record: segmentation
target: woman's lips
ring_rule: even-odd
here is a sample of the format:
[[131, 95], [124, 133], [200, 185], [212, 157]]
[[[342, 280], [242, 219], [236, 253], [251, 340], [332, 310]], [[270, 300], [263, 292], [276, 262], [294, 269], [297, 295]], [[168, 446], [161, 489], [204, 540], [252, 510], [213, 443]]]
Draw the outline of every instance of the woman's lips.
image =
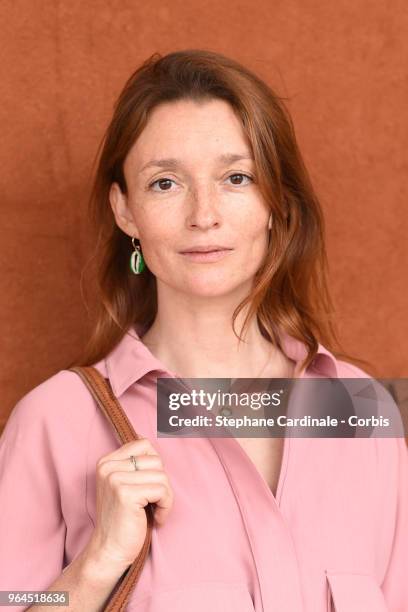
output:
[[220, 260], [228, 254], [232, 253], [234, 249], [227, 249], [223, 250], [219, 250], [206, 252], [186, 252], [180, 254], [194, 262], [212, 262]]

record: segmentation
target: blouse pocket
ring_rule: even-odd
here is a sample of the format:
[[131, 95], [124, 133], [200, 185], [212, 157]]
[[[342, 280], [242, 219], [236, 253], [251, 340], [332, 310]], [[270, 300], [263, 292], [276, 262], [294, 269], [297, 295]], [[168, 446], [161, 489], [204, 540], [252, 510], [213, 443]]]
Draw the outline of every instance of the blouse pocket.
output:
[[361, 612], [366, 610], [372, 612], [389, 612], [383, 593], [380, 587], [373, 576], [369, 574], [364, 574], [330, 571], [326, 570], [326, 574], [328, 583], [327, 596], [327, 608], [328, 612]]
[[190, 584], [164, 589], [143, 596], [131, 598], [126, 608], [126, 612], [207, 612], [211, 609], [211, 612], [254, 612], [254, 607], [252, 599], [247, 587], [244, 583], [202, 582], [203, 583]]

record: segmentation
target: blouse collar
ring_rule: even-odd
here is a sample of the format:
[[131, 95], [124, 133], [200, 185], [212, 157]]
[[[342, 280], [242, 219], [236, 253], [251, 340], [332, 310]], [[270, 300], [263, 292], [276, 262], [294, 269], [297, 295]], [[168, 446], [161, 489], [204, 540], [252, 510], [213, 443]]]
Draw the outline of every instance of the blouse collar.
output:
[[[173, 376], [179, 377], [176, 373], [171, 371], [157, 358], [153, 355], [141, 339], [146, 327], [139, 324], [132, 325], [120, 341], [106, 357], [104, 361], [112, 389], [117, 398], [128, 389], [131, 385], [139, 380], [145, 375], [153, 371], [164, 377]], [[298, 367], [307, 355], [307, 348], [304, 343], [290, 336], [286, 332], [282, 332], [280, 336], [282, 347], [286, 355], [296, 363], [297, 376], [312, 376], [316, 373], [325, 377], [338, 378], [337, 360], [331, 352], [319, 343], [317, 353], [314, 359], [307, 369], [298, 370]]]

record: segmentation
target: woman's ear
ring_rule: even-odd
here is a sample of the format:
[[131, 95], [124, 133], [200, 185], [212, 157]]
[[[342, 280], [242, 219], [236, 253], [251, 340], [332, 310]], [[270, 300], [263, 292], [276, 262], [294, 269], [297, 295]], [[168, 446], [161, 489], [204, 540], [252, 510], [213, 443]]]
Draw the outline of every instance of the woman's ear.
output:
[[109, 193], [109, 201], [118, 227], [127, 234], [132, 237], [139, 238], [138, 230], [128, 206], [127, 196], [122, 192], [118, 183], [114, 181], [111, 185]]
[[268, 228], [268, 229], [272, 229], [272, 212], [269, 219]]

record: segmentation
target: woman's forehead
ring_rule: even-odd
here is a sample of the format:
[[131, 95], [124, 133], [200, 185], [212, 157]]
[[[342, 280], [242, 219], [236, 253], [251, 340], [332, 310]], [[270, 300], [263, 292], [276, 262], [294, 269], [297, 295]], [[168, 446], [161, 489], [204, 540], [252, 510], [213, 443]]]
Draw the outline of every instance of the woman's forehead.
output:
[[236, 161], [240, 158], [252, 159], [252, 149], [238, 117], [230, 105], [222, 100], [212, 100], [198, 103], [190, 100], [180, 100], [180, 101], [162, 104], [153, 111], [145, 127], [131, 148], [127, 158], [132, 165], [137, 165], [140, 170], [152, 167], [155, 161], [167, 160], [171, 163], [161, 163], [162, 166], [170, 167], [182, 163], [186, 164], [195, 159], [205, 162], [208, 158], [219, 163]]

